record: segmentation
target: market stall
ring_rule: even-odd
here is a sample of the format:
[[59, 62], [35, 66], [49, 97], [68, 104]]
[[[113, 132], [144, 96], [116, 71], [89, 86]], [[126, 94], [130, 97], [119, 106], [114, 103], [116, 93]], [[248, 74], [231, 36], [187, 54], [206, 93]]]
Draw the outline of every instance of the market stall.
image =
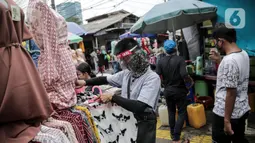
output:
[[[195, 80], [194, 92], [189, 93], [188, 97], [193, 97], [195, 102], [198, 102], [204, 104], [206, 109], [211, 110], [211, 107], [213, 107], [215, 90], [216, 78], [217, 70], [217, 66], [214, 62], [209, 59], [209, 53], [211, 49], [215, 47], [212, 36], [212, 30], [213, 30], [216, 18], [217, 7], [213, 5], [199, 1], [189, 1], [185, 2], [177, 1], [173, 0], [162, 4], [157, 5], [154, 7], [134, 24], [130, 31], [137, 33], [157, 33], [155, 34], [164, 33], [167, 31], [173, 31], [173, 40], [176, 40], [175, 31], [181, 29], [183, 30], [182, 35], [189, 44], [188, 47], [189, 53], [195, 53], [190, 56], [191, 61], [187, 61], [187, 69], [192, 76]], [[250, 106], [254, 112], [254, 105], [255, 101], [252, 93], [255, 91], [252, 91], [254, 84], [253, 78], [254, 76], [254, 61], [252, 57], [250, 63], [250, 80], [249, 85], [251, 94], [249, 94]], [[195, 50], [193, 49], [196, 48], [195, 52], [191, 50]], [[214, 4], [216, 2], [210, 2]], [[251, 50], [247, 51], [251, 53]], [[209, 21], [212, 20], [213, 22]]]

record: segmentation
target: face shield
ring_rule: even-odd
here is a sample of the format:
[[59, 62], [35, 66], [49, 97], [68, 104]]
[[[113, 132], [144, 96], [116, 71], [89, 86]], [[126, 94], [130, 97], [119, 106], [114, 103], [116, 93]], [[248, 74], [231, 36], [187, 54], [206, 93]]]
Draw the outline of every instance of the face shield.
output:
[[117, 60], [120, 64], [120, 65], [123, 70], [128, 68], [128, 63], [130, 59], [130, 57], [133, 53], [133, 51], [138, 47], [136, 46], [131, 49], [123, 52], [117, 55]]
[[121, 53], [118, 55], [117, 56], [118, 61], [123, 69], [127, 69], [132, 72], [132, 76], [137, 78], [144, 74], [147, 70], [149, 66], [148, 58], [146, 54], [146, 52], [141, 49], [137, 49], [138, 46], [136, 46], [131, 49]]

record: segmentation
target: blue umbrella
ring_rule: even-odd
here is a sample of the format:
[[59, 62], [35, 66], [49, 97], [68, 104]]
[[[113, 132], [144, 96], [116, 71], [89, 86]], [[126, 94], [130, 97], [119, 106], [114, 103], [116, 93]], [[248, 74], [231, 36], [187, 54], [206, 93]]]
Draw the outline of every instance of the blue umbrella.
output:
[[143, 35], [139, 34], [137, 34], [128, 32], [126, 33], [125, 33], [119, 36], [120, 39], [129, 38], [135, 38], [133, 37], [139, 38], [144, 37], [155, 38], [156, 36], [156, 34], [141, 34]]
[[72, 33], [76, 35], [83, 36], [81, 35], [86, 35], [86, 31], [83, 29], [77, 24], [73, 22], [67, 22], [67, 24], [68, 32]]

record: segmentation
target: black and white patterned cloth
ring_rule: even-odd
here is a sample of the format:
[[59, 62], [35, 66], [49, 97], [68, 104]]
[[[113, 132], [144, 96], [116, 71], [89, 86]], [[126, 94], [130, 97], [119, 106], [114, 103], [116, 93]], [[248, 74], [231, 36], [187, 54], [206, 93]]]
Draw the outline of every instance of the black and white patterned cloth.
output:
[[137, 128], [136, 124], [137, 122], [132, 113], [126, 110], [119, 106], [109, 103], [108, 104], [100, 105], [90, 108], [90, 111], [94, 119], [94, 121], [97, 127], [100, 134], [101, 142], [102, 143], [128, 143], [135, 142], [137, 137]]
[[250, 67], [248, 54], [244, 51], [237, 53], [233, 53], [224, 57], [219, 67], [217, 77], [216, 93], [215, 100], [215, 106], [213, 110], [214, 113], [222, 117], [224, 117], [225, 111], [225, 105], [226, 93], [227, 93], [226, 89], [229, 88], [236, 88], [237, 90], [236, 100], [231, 118], [233, 119], [237, 119], [241, 117], [250, 110], [249, 104], [248, 101], [248, 91], [249, 75]]
[[[90, 103], [91, 99], [95, 98], [96, 96], [90, 91], [86, 91], [83, 93], [81, 93], [77, 95], [78, 102], [77, 105], [82, 106], [88, 107], [89, 110], [91, 114], [98, 129], [101, 141], [101, 143], [134, 143], [136, 142], [137, 134], [137, 121], [132, 113], [117, 105], [112, 103], [104, 104], [97, 102]], [[118, 92], [120, 89], [109, 86], [101, 86], [101, 88], [103, 92], [112, 93], [112, 94]]]

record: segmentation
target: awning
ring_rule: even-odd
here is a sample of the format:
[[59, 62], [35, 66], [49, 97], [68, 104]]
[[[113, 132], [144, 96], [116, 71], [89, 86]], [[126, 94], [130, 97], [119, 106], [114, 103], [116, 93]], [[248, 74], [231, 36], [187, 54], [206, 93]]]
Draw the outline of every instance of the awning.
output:
[[119, 36], [120, 39], [129, 38], [135, 38], [133, 37], [139, 38], [144, 37], [155, 38], [156, 36], [156, 34], [137, 34], [128, 32], [126, 33], [125, 33]]
[[155, 6], [141, 18], [136, 22], [130, 30], [131, 32], [136, 33], [164, 33], [167, 31], [173, 31], [197, 24], [209, 19], [216, 17], [217, 6], [209, 4], [201, 1], [193, 0], [184, 0], [186, 1], [178, 0], [171, 0], [169, 1]]
[[67, 22], [68, 33], [69, 32], [70, 32], [77, 35], [82, 36], [82, 35], [86, 35], [86, 31], [77, 24], [73, 22]]
[[72, 33], [68, 32], [68, 38], [69, 44], [71, 44], [78, 43], [83, 41], [83, 38], [79, 36]]

